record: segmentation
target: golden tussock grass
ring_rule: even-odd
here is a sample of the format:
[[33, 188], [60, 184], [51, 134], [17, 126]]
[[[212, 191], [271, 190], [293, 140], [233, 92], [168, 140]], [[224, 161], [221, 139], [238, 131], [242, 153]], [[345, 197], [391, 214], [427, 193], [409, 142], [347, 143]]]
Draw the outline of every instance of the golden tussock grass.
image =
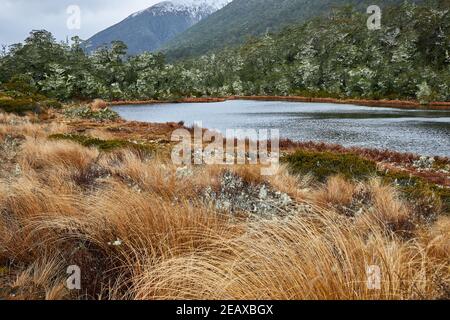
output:
[[27, 141], [23, 144], [20, 163], [24, 168], [28, 168], [36, 170], [50, 168], [54, 166], [59, 166], [72, 167], [80, 169], [85, 167], [94, 159], [98, 156], [99, 152], [95, 149], [90, 149], [84, 148], [77, 144], [72, 142], [60, 141], [52, 141], [31, 139], [27, 139]]
[[34, 123], [33, 118], [27, 117], [20, 117], [15, 115], [0, 113], [0, 140], [2, 140], [5, 136], [10, 135], [14, 136], [21, 135], [26, 136], [32, 138], [42, 138], [46, 137], [51, 134], [56, 133], [62, 133], [67, 132], [68, 128], [65, 124], [57, 122], [41, 123]]
[[93, 111], [96, 111], [104, 109], [108, 107], [108, 105], [104, 100], [100, 99], [95, 99], [91, 104], [90, 106]]
[[[222, 241], [216, 245], [222, 249], [164, 260], [158, 266], [152, 265], [138, 278], [134, 288], [134, 298], [141, 299], [396, 299], [430, 298], [441, 295], [437, 281], [448, 282], [448, 272], [445, 268], [445, 260], [434, 261], [427, 256], [426, 247], [419, 243], [407, 243], [389, 237], [382, 228], [372, 227], [369, 233], [363, 233], [353, 225], [328, 212], [322, 212], [313, 218], [298, 216], [288, 220], [275, 222], [261, 221], [249, 225], [247, 234], [229, 241]], [[380, 265], [383, 280], [381, 290], [370, 290], [367, 286], [367, 266]]]
[[325, 205], [330, 204], [344, 206], [350, 206], [357, 187], [356, 185], [339, 176], [335, 176], [328, 179], [326, 185], [315, 193], [315, 201], [319, 204]]
[[[392, 186], [383, 185], [377, 180], [356, 183], [335, 176], [323, 185], [312, 184], [312, 178], [292, 176], [284, 166], [273, 177], [262, 177], [258, 166], [198, 166], [191, 168], [178, 168], [163, 157], [144, 159], [128, 149], [105, 153], [70, 142], [46, 140], [53, 129], [42, 123], [27, 123], [14, 129], [10, 124], [11, 119], [3, 115], [0, 119], [0, 132], [21, 134], [25, 137], [14, 160], [20, 167], [20, 173], [0, 180], [0, 266], [10, 270], [0, 281], [6, 299], [296, 299], [450, 299], [450, 220], [443, 215], [434, 222], [418, 224], [413, 211]], [[202, 198], [205, 188], [220, 186], [225, 171], [232, 171], [251, 185], [267, 184], [274, 190], [287, 193], [297, 205], [288, 215], [256, 216], [244, 212], [234, 215], [219, 210]], [[69, 291], [64, 287], [67, 266], [78, 265], [82, 272], [82, 291]], [[381, 269], [381, 290], [369, 290], [367, 268], [374, 264]]]
[[69, 296], [67, 288], [65, 286], [65, 279], [61, 276], [55, 278], [55, 274], [58, 274], [60, 269], [64, 267], [59, 259], [55, 258], [48, 260], [44, 258], [33, 263], [25, 270], [16, 275], [15, 279], [11, 286], [13, 288], [18, 290], [13, 295], [14, 298], [18, 300], [33, 300], [37, 299], [46, 300], [60, 300], [68, 297]]

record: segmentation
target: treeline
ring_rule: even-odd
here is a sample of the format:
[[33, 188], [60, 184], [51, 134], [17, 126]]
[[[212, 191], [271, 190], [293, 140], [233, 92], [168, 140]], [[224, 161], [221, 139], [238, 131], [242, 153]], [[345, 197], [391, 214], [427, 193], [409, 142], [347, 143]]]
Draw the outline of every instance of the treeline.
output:
[[[402, 3], [406, 0], [277, 0], [234, 0], [217, 14], [212, 15], [171, 40], [162, 49], [170, 61], [188, 57], [200, 56], [214, 50], [216, 51], [227, 47], [240, 45], [246, 42], [249, 36], [257, 36], [264, 35], [267, 31], [278, 32], [284, 27], [305, 22], [314, 17], [325, 16], [337, 8], [347, 5], [354, 6], [356, 10], [363, 12], [371, 5], [375, 4], [383, 8]], [[439, 4], [439, 0], [408, 0], [409, 2], [420, 3], [427, 1], [433, 1], [432, 5]]]
[[133, 57], [126, 57], [126, 46], [120, 42], [114, 42], [110, 48], [102, 48], [89, 56], [84, 53], [80, 38], [73, 38], [72, 44], [58, 43], [48, 31], [33, 31], [23, 44], [17, 44], [2, 52], [0, 59], [0, 83], [4, 92], [19, 91], [21, 87], [61, 101], [80, 99], [102, 98], [107, 100], [160, 99], [183, 97], [242, 95], [294, 95], [361, 98], [370, 99], [417, 99], [423, 102], [450, 100], [450, 15], [448, 7], [417, 6], [406, 3], [383, 12], [381, 30], [368, 30], [367, 25], [368, 15], [346, 7], [325, 18], [318, 18], [302, 25], [289, 27], [278, 34], [268, 34], [263, 37], [250, 40], [243, 46], [172, 64], [167, 63], [163, 54], [148, 53]]

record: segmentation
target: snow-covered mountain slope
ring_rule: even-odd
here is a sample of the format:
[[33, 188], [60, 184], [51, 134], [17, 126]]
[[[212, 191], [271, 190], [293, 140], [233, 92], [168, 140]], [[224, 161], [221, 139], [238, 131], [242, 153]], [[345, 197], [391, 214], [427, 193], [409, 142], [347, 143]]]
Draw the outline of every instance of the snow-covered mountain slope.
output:
[[144, 10], [134, 13], [121, 22], [107, 29], [100, 32], [85, 42], [85, 48], [89, 53], [104, 45], [109, 45], [111, 41], [120, 40], [127, 44], [128, 48], [128, 54], [133, 55], [148, 51], [155, 51], [177, 35], [183, 32], [203, 19], [230, 3], [233, 0], [173, 0], [161, 2]]
[[159, 15], [179, 13], [189, 13], [193, 17], [198, 17], [206, 13], [209, 15], [222, 8], [233, 0], [172, 0], [170, 1], [164, 1], [157, 4], [147, 9], [134, 13], [129, 17], [135, 17], [144, 13], [148, 12], [153, 15]]

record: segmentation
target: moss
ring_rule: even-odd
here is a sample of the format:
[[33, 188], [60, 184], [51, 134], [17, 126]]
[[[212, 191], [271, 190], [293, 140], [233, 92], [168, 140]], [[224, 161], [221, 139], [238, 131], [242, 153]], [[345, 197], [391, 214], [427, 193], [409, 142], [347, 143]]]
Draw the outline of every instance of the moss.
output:
[[29, 98], [23, 98], [13, 99], [9, 97], [1, 97], [0, 100], [0, 109], [1, 109], [6, 112], [10, 113], [14, 113], [19, 115], [23, 115], [28, 112], [36, 112], [38, 108], [36, 107], [38, 107], [36, 103], [33, 99]]
[[[62, 104], [56, 100], [50, 99], [40, 94], [35, 93], [31, 91], [29, 92], [16, 91], [12, 90], [13, 91], [0, 91], [0, 109], [6, 112], [10, 113], [14, 113], [20, 115], [24, 115], [29, 112], [40, 113], [50, 108], [58, 109], [62, 108]], [[15, 85], [11, 84], [10, 86], [6, 85], [7, 88], [15, 88]]]
[[320, 152], [298, 151], [296, 153], [287, 156], [281, 161], [288, 163], [290, 170], [295, 174], [307, 174], [312, 173], [320, 182], [324, 182], [331, 176], [340, 175], [348, 179], [353, 179], [362, 180], [367, 178], [376, 174], [377, 171], [375, 162], [363, 159], [353, 154], [339, 154], [328, 152]]
[[445, 212], [450, 211], [450, 189], [444, 187], [440, 187], [434, 184], [428, 182], [422, 178], [410, 175], [410, 174], [398, 172], [389, 172], [385, 173], [379, 173], [384, 183], [395, 185], [409, 202], [421, 216], [426, 217], [435, 214], [437, 208]]
[[8, 272], [8, 268], [3, 266], [0, 266], [0, 276], [6, 275]]
[[437, 158], [433, 164], [433, 169], [438, 170], [443, 170], [450, 171], [450, 163], [447, 159], [443, 159], [439, 158], [438, 159]]
[[45, 108], [60, 109], [63, 107], [61, 103], [59, 101], [52, 99], [48, 99], [46, 100], [42, 100], [44, 101], [40, 102], [40, 105]]
[[92, 137], [82, 135], [72, 134], [57, 134], [49, 136], [49, 139], [56, 140], [66, 140], [75, 142], [86, 147], [94, 147], [101, 151], [106, 152], [110, 152], [115, 150], [127, 148], [132, 150], [143, 156], [147, 156], [151, 155], [155, 153], [155, 147], [151, 145], [139, 144], [134, 143], [124, 140], [104, 140]]
[[365, 180], [370, 177], [375, 176], [380, 177], [385, 184], [395, 185], [404, 197], [415, 209], [418, 214], [423, 217], [430, 217], [440, 210], [447, 213], [450, 211], [450, 189], [427, 182], [425, 179], [405, 173], [397, 172], [383, 172], [377, 171], [376, 163], [352, 154], [341, 154], [326, 152], [297, 151], [297, 152], [282, 159], [283, 162], [287, 163], [292, 173], [297, 174], [313, 174], [318, 181], [324, 182], [331, 176], [339, 175], [350, 180]]

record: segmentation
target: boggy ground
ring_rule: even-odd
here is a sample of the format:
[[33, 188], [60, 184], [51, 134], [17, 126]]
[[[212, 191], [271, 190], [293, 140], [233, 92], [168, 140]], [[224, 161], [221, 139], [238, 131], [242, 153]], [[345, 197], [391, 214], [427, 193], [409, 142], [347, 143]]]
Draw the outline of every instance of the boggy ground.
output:
[[[106, 122], [95, 116], [89, 118], [69, 117], [61, 112], [40, 120], [34, 116], [21, 117], [0, 113], [0, 298], [5, 299], [450, 299], [450, 218], [448, 214], [448, 160], [422, 158], [412, 155], [340, 147], [321, 144], [299, 144], [283, 140], [283, 164], [275, 176], [263, 177], [259, 166], [214, 166], [176, 167], [170, 162], [171, 132], [183, 124], [147, 124], [126, 122], [109, 116]], [[69, 291], [65, 286], [67, 266], [78, 265], [82, 273], [82, 289]], [[381, 268], [381, 290], [369, 290], [367, 268], [373, 264]]]

